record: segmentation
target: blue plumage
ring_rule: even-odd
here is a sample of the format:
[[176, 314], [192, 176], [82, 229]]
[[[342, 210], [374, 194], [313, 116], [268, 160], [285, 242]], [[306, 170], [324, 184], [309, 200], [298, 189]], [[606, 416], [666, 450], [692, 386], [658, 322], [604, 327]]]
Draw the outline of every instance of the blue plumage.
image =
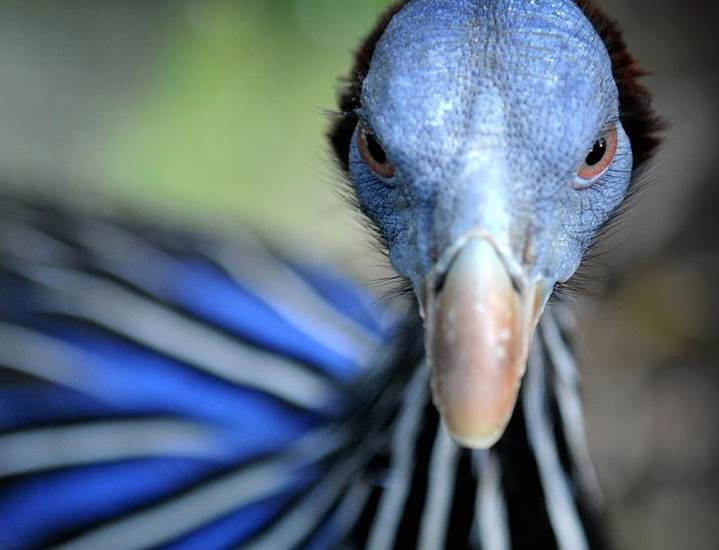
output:
[[[272, 519], [304, 489], [321, 478], [327, 453], [338, 443], [331, 428], [346, 414], [341, 397], [344, 385], [372, 365], [377, 350], [391, 334], [387, 313], [375, 300], [346, 279], [316, 266], [286, 262], [255, 241], [251, 247], [216, 241], [236, 260], [264, 273], [261, 290], [256, 280], [235, 278], [211, 260], [190, 250], [168, 249], [135, 231], [73, 212], [34, 212], [35, 220], [26, 220], [19, 207], [14, 216], [4, 216], [0, 225], [5, 234], [18, 223], [32, 229], [22, 248], [0, 247], [0, 348], [0, 371], [4, 374], [0, 407], [0, 545], [5, 550], [46, 546], [107, 520], [121, 518], [212, 487], [214, 480], [242, 474], [277, 457], [307, 436], [330, 429], [320, 441], [331, 447], [310, 449], [306, 456], [286, 456], [276, 486], [255, 487], [247, 496], [206, 497], [209, 505], [223, 505], [203, 515], [201, 500], [177, 516], [177, 524], [165, 526], [167, 533], [150, 536], [140, 547], [168, 544], [174, 548], [228, 548], [241, 543]], [[260, 292], [272, 286], [272, 276], [284, 285], [289, 277], [304, 294], [293, 310], [273, 308], [274, 296]], [[320, 337], [328, 319], [354, 326], [354, 331], [325, 345]], [[92, 246], [93, 228], [125, 244], [102, 251]], [[254, 474], [239, 482], [239, 488], [254, 484]], [[287, 392], [288, 380], [298, 384]]]

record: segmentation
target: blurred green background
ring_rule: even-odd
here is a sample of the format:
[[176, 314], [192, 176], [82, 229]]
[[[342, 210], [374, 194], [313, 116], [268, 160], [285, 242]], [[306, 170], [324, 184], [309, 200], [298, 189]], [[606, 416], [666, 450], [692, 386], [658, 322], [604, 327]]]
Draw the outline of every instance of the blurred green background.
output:
[[[6, 182], [39, 188], [96, 208], [121, 207], [177, 223], [227, 227], [240, 220], [270, 234], [296, 253], [327, 255], [354, 272], [379, 262], [364, 253], [366, 239], [337, 195], [337, 177], [323, 140], [340, 75], [348, 73], [352, 50], [388, 0], [0, 0], [0, 173]], [[719, 42], [716, 38], [719, 3], [702, 0], [604, 0], [599, 3], [622, 22], [630, 48], [653, 74], [646, 80], [671, 128], [660, 157], [646, 176], [651, 184], [629, 211], [602, 261], [607, 267], [608, 288], [601, 296], [578, 299], [581, 361], [590, 443], [606, 493], [615, 537], [624, 549], [719, 548], [719, 410], [719, 194], [716, 182], [716, 129], [719, 125]]]
[[348, 73], [352, 50], [386, 4], [383, 0], [348, 2], [333, 0], [221, 0], [108, 2], [72, 1], [0, 2], [0, 71], [6, 84], [0, 92], [0, 115], [12, 130], [0, 136], [0, 154], [5, 174], [18, 181], [52, 183], [74, 195], [76, 189], [168, 216], [211, 220], [240, 219], [265, 231], [310, 233], [337, 251], [352, 240], [346, 212], [335, 192], [338, 184], [323, 141], [341, 75]]

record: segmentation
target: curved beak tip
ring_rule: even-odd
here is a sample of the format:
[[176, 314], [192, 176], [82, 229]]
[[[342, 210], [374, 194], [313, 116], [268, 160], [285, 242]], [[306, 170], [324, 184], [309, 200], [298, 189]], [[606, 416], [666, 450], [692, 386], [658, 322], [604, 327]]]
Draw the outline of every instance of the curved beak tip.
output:
[[504, 432], [512, 414], [525, 368], [531, 336], [539, 314], [537, 285], [527, 285], [521, 289], [516, 288], [505, 264], [496, 248], [488, 240], [478, 238], [469, 240], [455, 256], [445, 275], [441, 291], [428, 297], [426, 312], [426, 333], [429, 363], [432, 369], [432, 389], [434, 401], [450, 434], [459, 445], [472, 448], [487, 448], [496, 443]]
[[454, 442], [458, 445], [465, 448], [482, 450], [491, 448], [497, 443], [504, 433], [504, 427], [495, 431], [492, 433], [488, 433], [483, 436], [476, 435], [468, 436], [463, 432], [453, 432], [445, 423], [445, 427]]

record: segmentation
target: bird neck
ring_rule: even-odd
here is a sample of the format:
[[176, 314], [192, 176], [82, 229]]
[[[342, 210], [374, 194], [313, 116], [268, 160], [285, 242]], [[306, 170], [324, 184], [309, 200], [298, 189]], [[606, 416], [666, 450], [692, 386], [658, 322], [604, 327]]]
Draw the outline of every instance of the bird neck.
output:
[[[429, 370], [421, 359], [408, 374], [406, 362], [408, 343], [401, 344], [404, 362], [387, 383], [382, 395], [395, 403], [383, 423], [388, 429], [376, 436], [385, 438], [362, 481], [372, 487], [365, 504], [352, 529], [355, 542], [373, 549], [404, 547], [430, 548], [471, 547], [493, 550], [524, 548], [594, 549], [607, 547], [598, 520], [600, 516], [600, 493], [587, 448], [573, 357], [558, 312], [548, 308], [541, 321], [531, 350], [526, 377], [516, 410], [505, 434], [495, 447], [486, 451], [470, 451], [454, 444], [443, 427], [432, 401], [428, 382]], [[404, 340], [416, 338], [416, 331], [410, 330]], [[375, 411], [382, 407], [382, 398], [375, 400]]]

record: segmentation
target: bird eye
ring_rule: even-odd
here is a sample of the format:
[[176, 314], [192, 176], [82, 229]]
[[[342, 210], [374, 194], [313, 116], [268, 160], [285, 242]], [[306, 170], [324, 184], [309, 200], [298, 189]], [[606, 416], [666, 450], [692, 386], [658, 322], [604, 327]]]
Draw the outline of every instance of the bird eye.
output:
[[365, 124], [361, 122], [357, 137], [357, 144], [361, 157], [374, 173], [382, 178], [389, 179], [393, 177], [395, 173], [395, 168], [389, 161], [384, 150], [377, 140], [370, 128]]
[[578, 188], [585, 187], [605, 172], [611, 163], [615, 155], [617, 148], [617, 133], [616, 128], [612, 128], [602, 137], [595, 142], [585, 159], [577, 174], [579, 179], [577, 183]]

